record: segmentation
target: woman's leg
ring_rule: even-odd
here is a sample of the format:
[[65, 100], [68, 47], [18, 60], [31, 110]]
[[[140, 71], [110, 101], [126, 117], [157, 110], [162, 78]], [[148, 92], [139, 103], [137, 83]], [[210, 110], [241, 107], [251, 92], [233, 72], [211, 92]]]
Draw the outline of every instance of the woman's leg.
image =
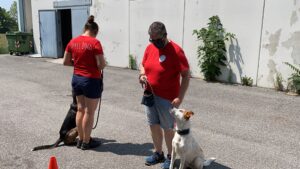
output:
[[81, 96], [76, 96], [77, 102], [77, 108], [76, 121], [76, 125], [78, 130], [79, 140], [81, 140], [81, 142], [84, 138], [83, 122], [83, 118], [85, 113], [85, 107], [86, 107], [85, 103], [85, 99], [83, 95], [79, 95]]
[[90, 140], [90, 138], [92, 130], [94, 119], [94, 114], [98, 104], [99, 100], [99, 98], [95, 99], [93, 99], [85, 97], [85, 106], [86, 104], [85, 114], [84, 114], [82, 123], [83, 129], [83, 133], [84, 133], [83, 137], [83, 141], [84, 143], [88, 143]]

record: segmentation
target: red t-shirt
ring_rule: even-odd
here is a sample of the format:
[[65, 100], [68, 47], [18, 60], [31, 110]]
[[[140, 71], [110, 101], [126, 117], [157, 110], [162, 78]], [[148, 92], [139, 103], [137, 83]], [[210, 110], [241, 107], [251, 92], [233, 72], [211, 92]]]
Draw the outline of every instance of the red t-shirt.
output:
[[87, 36], [83, 36], [81, 35], [71, 40], [68, 44], [66, 48], [66, 51], [72, 54], [72, 58], [74, 62], [74, 74], [90, 78], [101, 78], [101, 74], [97, 66], [97, 64], [95, 56], [103, 54], [102, 46], [101, 45], [100, 41], [95, 38]]
[[183, 50], [178, 45], [171, 41], [162, 49], [158, 49], [152, 44], [148, 45], [145, 51], [143, 59], [142, 64], [145, 70], [145, 73], [147, 77], [148, 81], [152, 87], [155, 95], [159, 96], [165, 99], [172, 101], [179, 96], [180, 86], [180, 73], [189, 69], [189, 65]]

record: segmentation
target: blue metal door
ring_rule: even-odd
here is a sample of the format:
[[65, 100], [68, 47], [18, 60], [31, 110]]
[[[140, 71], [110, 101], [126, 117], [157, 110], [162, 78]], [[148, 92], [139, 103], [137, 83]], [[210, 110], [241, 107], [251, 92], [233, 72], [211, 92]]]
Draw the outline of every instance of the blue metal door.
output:
[[72, 36], [73, 38], [78, 36], [79, 35], [83, 33], [83, 29], [86, 22], [89, 16], [89, 8], [87, 7], [79, 7], [77, 8], [71, 8], [72, 27]]
[[44, 11], [39, 11], [39, 18], [40, 38], [40, 42], [41, 52], [41, 56], [46, 57], [52, 57], [57, 58], [59, 54], [58, 45], [58, 29], [57, 11], [55, 10], [42, 10]]

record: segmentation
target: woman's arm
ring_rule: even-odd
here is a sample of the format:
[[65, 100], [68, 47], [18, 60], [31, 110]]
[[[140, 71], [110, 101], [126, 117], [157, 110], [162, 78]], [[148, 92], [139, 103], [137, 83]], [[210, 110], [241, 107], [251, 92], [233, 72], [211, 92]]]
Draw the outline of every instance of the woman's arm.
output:
[[99, 55], [96, 55], [95, 57], [97, 62], [97, 66], [100, 71], [104, 69], [106, 65], [106, 64], [103, 54]]
[[71, 53], [70, 53], [66, 51], [64, 54], [63, 63], [63, 65], [68, 66], [73, 66], [72, 57]]

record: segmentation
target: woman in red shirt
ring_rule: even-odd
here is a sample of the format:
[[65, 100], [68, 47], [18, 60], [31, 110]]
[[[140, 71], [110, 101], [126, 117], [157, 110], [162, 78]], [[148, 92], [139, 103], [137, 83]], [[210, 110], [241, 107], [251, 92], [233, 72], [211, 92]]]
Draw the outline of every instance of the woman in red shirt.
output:
[[94, 114], [96, 109], [103, 90], [103, 86], [102, 75], [101, 73], [105, 66], [105, 62], [102, 47], [100, 41], [96, 39], [97, 34], [99, 29], [98, 24], [94, 20], [94, 16], [91, 15], [88, 19], [84, 27], [84, 33], [81, 35], [71, 40], [68, 44], [65, 51], [63, 64], [70, 66], [74, 65], [74, 71], [72, 81], [72, 89], [76, 96], [77, 102], [78, 102], [77, 106], [78, 110], [76, 116], [76, 123], [78, 130], [79, 135], [79, 139], [77, 143], [77, 148], [84, 150], [97, 147], [101, 144], [101, 142], [94, 140], [90, 137], [92, 129], [94, 118]]

